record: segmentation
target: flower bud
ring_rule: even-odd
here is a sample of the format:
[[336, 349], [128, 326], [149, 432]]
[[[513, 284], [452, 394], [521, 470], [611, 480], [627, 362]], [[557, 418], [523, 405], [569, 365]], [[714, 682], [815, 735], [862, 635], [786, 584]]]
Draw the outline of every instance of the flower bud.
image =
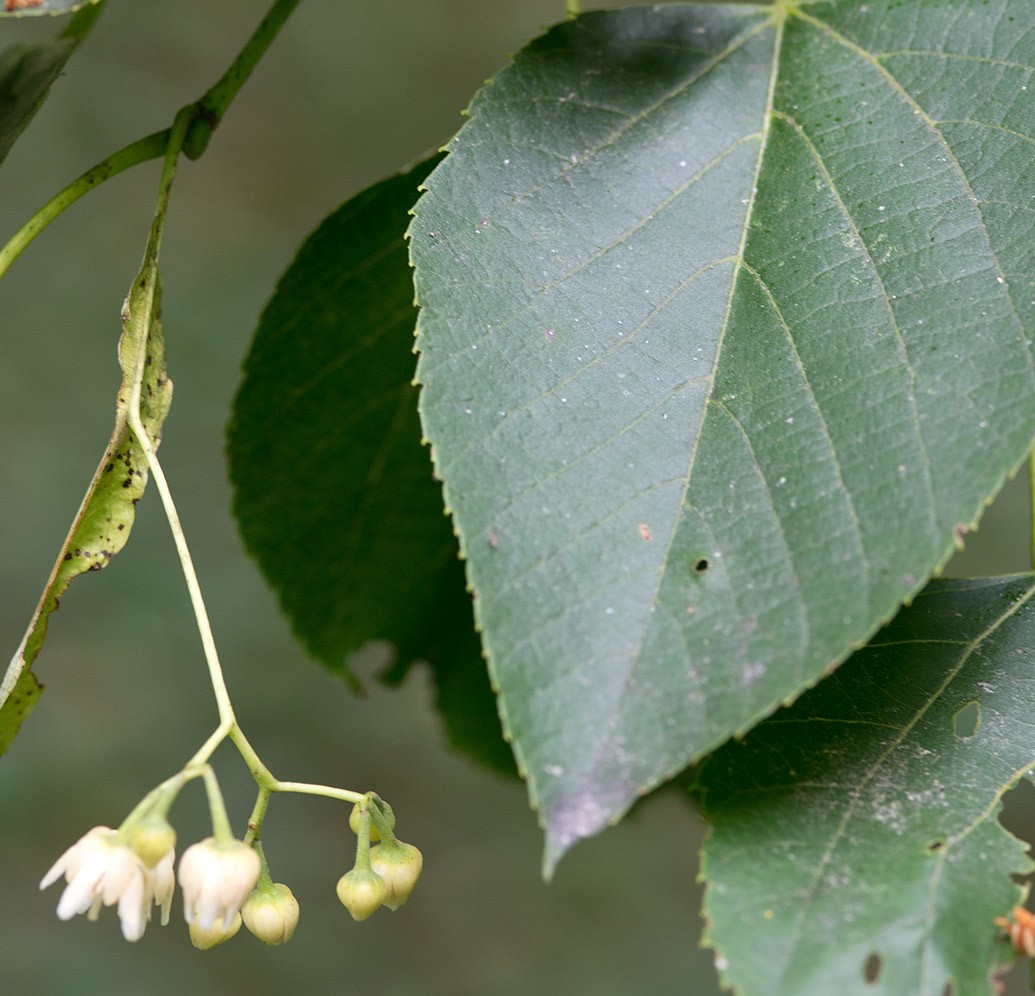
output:
[[241, 913], [235, 913], [227, 927], [223, 928], [223, 921], [217, 921], [212, 927], [204, 928], [196, 921], [189, 922], [189, 931], [191, 940], [195, 948], [202, 950], [207, 950], [232, 938], [239, 931], [242, 921]]
[[[349, 822], [351, 830], [355, 834], [359, 835], [359, 817], [361, 808], [358, 803], [353, 809], [350, 815]], [[381, 803], [384, 807], [384, 813], [390, 829], [394, 829], [395, 825], [395, 817], [392, 808], [385, 803]], [[371, 818], [370, 827], [370, 843], [377, 843], [381, 838], [376, 823]], [[371, 803], [368, 808], [373, 808], [377, 803]]]
[[364, 920], [374, 913], [383, 903], [388, 893], [387, 885], [379, 875], [368, 869], [353, 868], [341, 878], [337, 884], [337, 893], [340, 900], [357, 922]]
[[287, 942], [293, 936], [299, 920], [299, 905], [291, 891], [286, 885], [278, 883], [269, 888], [255, 890], [242, 907], [241, 913], [244, 923], [248, 930], [267, 945], [276, 945]]
[[139, 821], [129, 832], [128, 845], [141, 859], [148, 868], [154, 868], [174, 848], [176, 841], [176, 832], [163, 816], [151, 815]]
[[373, 871], [382, 878], [387, 888], [387, 893], [382, 903], [393, 911], [402, 906], [410, 896], [422, 871], [423, 860], [421, 852], [413, 845], [397, 841], [380, 843], [370, 851], [370, 864]]
[[179, 879], [183, 892], [185, 918], [189, 924], [197, 924], [205, 934], [213, 927], [227, 926], [254, 889], [260, 873], [260, 857], [254, 849], [240, 841], [217, 842], [212, 837], [190, 846], [182, 856], [179, 867]]

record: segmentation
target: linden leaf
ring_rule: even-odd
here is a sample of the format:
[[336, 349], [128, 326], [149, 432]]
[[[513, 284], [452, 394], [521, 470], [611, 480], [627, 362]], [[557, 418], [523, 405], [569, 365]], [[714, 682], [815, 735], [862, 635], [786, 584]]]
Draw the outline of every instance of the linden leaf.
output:
[[1025, 0], [872, 0], [730, 6], [677, 3], [586, 14], [534, 41], [482, 91], [415, 211], [411, 241], [418, 295], [422, 419], [458, 530], [502, 712], [547, 831], [547, 868], [571, 845], [620, 817], [639, 796], [816, 682], [871, 636], [944, 562], [1035, 436], [1035, 249], [1029, 191], [1035, 166], [1035, 5]]
[[698, 786], [711, 830], [704, 852], [706, 940], [718, 950], [724, 981], [745, 996], [810, 996], [862, 992], [876, 996], [929, 996], [987, 994], [1009, 951], [994, 921], [1020, 902], [1023, 890], [1010, 878], [1035, 869], [1023, 843], [1006, 832], [997, 819], [1002, 796], [1035, 762], [1030, 721], [1035, 709], [1032, 661], [1035, 656], [1035, 576], [932, 583], [885, 631], [791, 707], [758, 725], [743, 742], [728, 744], [704, 763]]

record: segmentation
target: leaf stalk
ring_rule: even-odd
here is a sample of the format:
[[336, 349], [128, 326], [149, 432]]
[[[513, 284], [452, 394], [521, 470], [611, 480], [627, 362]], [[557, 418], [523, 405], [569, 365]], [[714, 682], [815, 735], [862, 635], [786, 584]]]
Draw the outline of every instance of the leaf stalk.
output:
[[173, 126], [134, 141], [93, 166], [53, 197], [28, 219], [0, 250], [0, 279], [35, 238], [54, 220], [81, 197], [130, 167], [165, 156], [172, 150], [178, 155], [182, 148], [192, 160], [198, 158], [207, 146], [209, 137], [300, 0], [275, 0], [270, 10], [220, 79], [198, 100], [179, 110], [177, 119], [188, 114], [187, 133], [173, 145]]

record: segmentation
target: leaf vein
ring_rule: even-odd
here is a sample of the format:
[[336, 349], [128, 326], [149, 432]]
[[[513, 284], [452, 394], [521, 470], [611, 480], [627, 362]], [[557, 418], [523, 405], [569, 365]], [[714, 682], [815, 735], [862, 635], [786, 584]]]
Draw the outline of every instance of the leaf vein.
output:
[[781, 111], [774, 111], [774, 115], [785, 121], [799, 137], [815, 161], [871, 272], [886, 310], [889, 324], [895, 335], [902, 361], [909, 378], [908, 400], [911, 414], [911, 419], [917, 442], [923, 455], [923, 478], [926, 495], [926, 506], [932, 534], [936, 539], [938, 530], [935, 514], [936, 503], [930, 469], [931, 461], [926, 440], [920, 424], [917, 397], [917, 375], [909, 356], [907, 345], [892, 302], [874, 257], [840, 192], [838, 186], [814, 143], [797, 120]]

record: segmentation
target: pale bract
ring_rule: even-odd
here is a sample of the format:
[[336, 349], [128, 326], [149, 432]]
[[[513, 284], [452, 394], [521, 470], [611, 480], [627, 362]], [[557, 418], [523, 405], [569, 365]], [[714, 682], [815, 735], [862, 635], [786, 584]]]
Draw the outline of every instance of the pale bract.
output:
[[188, 924], [195, 925], [203, 931], [209, 931], [218, 925], [225, 930], [255, 887], [260, 872], [260, 860], [257, 852], [240, 841], [217, 843], [214, 838], [208, 838], [189, 847], [183, 854], [179, 868], [179, 880], [183, 893], [185, 918]]
[[170, 851], [150, 870], [135, 851], [118, 840], [117, 831], [104, 825], [92, 829], [62, 854], [42, 880], [39, 888], [46, 889], [64, 874], [67, 884], [57, 906], [57, 914], [63, 921], [85, 912], [92, 921], [96, 919], [102, 906], [117, 905], [123, 936], [130, 941], [136, 941], [141, 937], [150, 918], [152, 901], [162, 909], [162, 922], [167, 924], [174, 886], [173, 875], [174, 851]]

